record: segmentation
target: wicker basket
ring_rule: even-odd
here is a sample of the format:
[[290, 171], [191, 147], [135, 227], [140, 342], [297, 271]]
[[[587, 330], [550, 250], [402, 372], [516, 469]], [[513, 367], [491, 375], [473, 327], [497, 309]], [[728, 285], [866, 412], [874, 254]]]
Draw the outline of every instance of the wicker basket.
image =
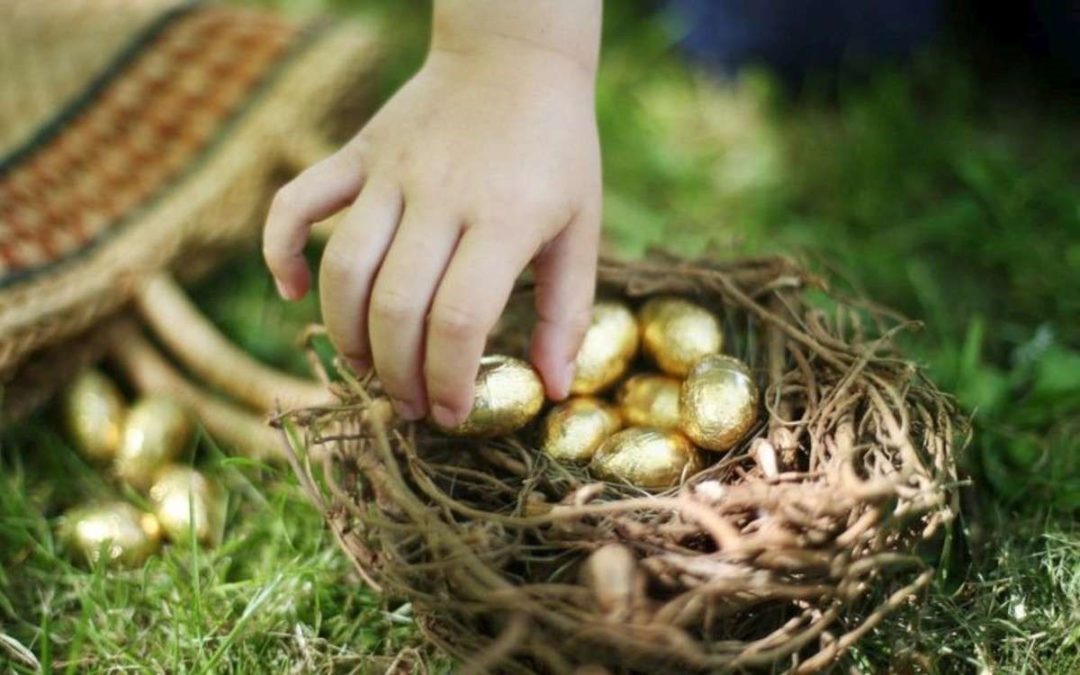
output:
[[4, 384], [3, 419], [17, 418], [43, 401], [78, 365], [97, 358], [109, 343], [106, 319], [121, 310], [152, 276], [168, 269], [187, 277], [212, 265], [224, 250], [254, 243], [264, 206], [281, 173], [311, 162], [328, 147], [319, 136], [330, 119], [363, 95], [362, 81], [376, 61], [371, 32], [347, 22], [298, 26], [267, 13], [225, 6], [158, 0], [77, 0], [62, 3], [16, 0], [0, 8], [0, 257], [0, 383]]
[[[585, 470], [553, 464], [534, 449], [534, 429], [493, 441], [450, 439], [422, 425], [387, 425], [377, 383], [344, 379], [338, 390], [341, 406], [292, 413], [279, 419], [298, 474], [367, 585], [410, 603], [424, 633], [471, 672], [635, 672], [722, 672], [758, 667], [807, 673], [830, 665], [892, 610], [915, 601], [933, 577], [933, 565], [956, 515], [954, 453], [966, 439], [952, 403], [891, 347], [891, 337], [903, 324], [870, 307], [828, 297], [819, 282], [788, 260], [771, 259], [722, 264], [676, 261], [600, 265], [600, 294], [636, 303], [659, 292], [689, 296], [721, 313], [729, 351], [751, 363], [762, 392], [766, 420], [746, 440], [679, 487], [657, 494], [592, 479]], [[531, 288], [516, 293], [503, 332], [492, 339], [496, 350], [522, 350]]]

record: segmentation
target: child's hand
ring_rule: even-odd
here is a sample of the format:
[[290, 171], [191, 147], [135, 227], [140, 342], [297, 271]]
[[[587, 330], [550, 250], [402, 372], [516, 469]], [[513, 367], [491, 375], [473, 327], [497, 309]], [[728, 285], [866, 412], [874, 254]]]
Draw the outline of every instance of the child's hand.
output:
[[503, 310], [515, 279], [532, 260], [538, 284], [537, 308], [540, 320], [533, 337], [532, 358], [552, 399], [567, 395], [575, 353], [589, 320], [593, 294], [601, 205], [600, 159], [594, 114], [593, 84], [599, 26], [599, 3], [569, 0], [461, 0], [436, 7], [432, 49], [424, 66], [343, 149], [302, 173], [275, 196], [264, 234], [264, 255], [284, 297], [296, 300], [308, 291], [311, 277], [301, 253], [310, 225], [351, 204], [326, 246], [320, 269], [321, 307], [331, 341], [362, 370], [372, 364], [401, 416], [415, 420], [429, 412], [443, 426], [461, 422], [471, 406], [474, 381], [487, 334]]

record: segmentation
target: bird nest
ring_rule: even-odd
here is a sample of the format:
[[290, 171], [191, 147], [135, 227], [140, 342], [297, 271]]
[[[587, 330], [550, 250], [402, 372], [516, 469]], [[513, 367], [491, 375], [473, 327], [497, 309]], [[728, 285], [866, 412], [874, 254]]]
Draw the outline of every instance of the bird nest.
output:
[[[536, 424], [511, 437], [486, 440], [451, 438], [425, 425], [394, 425], [374, 380], [357, 381], [346, 372], [333, 386], [341, 405], [288, 412], [278, 418], [295, 470], [365, 582], [381, 593], [408, 601], [424, 635], [473, 672], [640, 672], [717, 672], [758, 668], [810, 672], [830, 665], [893, 610], [918, 600], [945, 545], [957, 512], [955, 454], [966, 441], [966, 428], [950, 400], [894, 349], [892, 339], [907, 323], [877, 306], [830, 296], [821, 282], [785, 258], [716, 263], [666, 259], [635, 263], [601, 262], [598, 293], [634, 304], [659, 293], [687, 296], [721, 315], [727, 351], [751, 365], [763, 396], [758, 426], [733, 451], [710, 454], [712, 462], [674, 489], [650, 493], [631, 486], [598, 481], [584, 469], [557, 464], [536, 450]], [[491, 343], [503, 353], [524, 353], [532, 288], [520, 287]]]

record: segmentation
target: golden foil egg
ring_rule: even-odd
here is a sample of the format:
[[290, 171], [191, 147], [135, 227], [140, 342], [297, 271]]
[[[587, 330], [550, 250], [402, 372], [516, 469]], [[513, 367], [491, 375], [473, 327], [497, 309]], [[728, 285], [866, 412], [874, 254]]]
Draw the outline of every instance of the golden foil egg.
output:
[[724, 355], [712, 355], [701, 360], [694, 368], [682, 385], [680, 404], [680, 429], [695, 443], [704, 448], [717, 451], [725, 451], [735, 446], [754, 426], [758, 417], [758, 391], [748, 367], [737, 359]]
[[531, 365], [519, 359], [501, 355], [491, 355], [482, 357], [476, 382], [472, 409], [465, 421], [456, 427], [442, 430], [453, 435], [475, 437], [492, 437], [510, 434], [525, 426], [538, 414], [544, 402], [544, 389], [540, 378]]
[[117, 501], [76, 508], [65, 514], [60, 525], [60, 538], [73, 552], [92, 564], [96, 563], [104, 557], [106, 563], [131, 567], [140, 566], [159, 547], [161, 535], [159, 524], [153, 515], [142, 512], [128, 503]]
[[622, 303], [601, 300], [594, 305], [591, 321], [575, 359], [575, 373], [570, 390], [572, 394], [585, 395], [598, 393], [618, 380], [626, 371], [630, 363], [636, 356], [640, 340], [639, 327], [630, 309]]
[[175, 460], [186, 448], [192, 437], [194, 429], [192, 421], [184, 409], [169, 399], [155, 396], [142, 399], [132, 406], [125, 421], [121, 443], [115, 462], [116, 471], [123, 481], [138, 489], [146, 489], [160, 469]]
[[621, 427], [620, 417], [613, 407], [594, 398], [584, 397], [571, 399], [553, 408], [544, 420], [541, 447], [542, 451], [556, 461], [567, 463], [585, 463], [589, 461], [600, 444]]
[[626, 424], [632, 426], [645, 426], [668, 430], [675, 429], [679, 426], [679, 402], [681, 382], [673, 377], [655, 374], [640, 374], [633, 376], [624, 382], [618, 391], [617, 402], [619, 411]]
[[174, 542], [190, 542], [192, 534], [198, 542], [205, 545], [215, 545], [220, 542], [224, 524], [225, 504], [222, 490], [216, 483], [198, 471], [187, 466], [173, 465], [162, 470], [150, 489], [149, 494], [157, 518], [165, 535]]
[[97, 370], [87, 370], [80, 374], [65, 392], [62, 405], [64, 421], [69, 435], [77, 449], [87, 458], [97, 461], [108, 461], [114, 458], [120, 446], [125, 409], [125, 405], [119, 390], [113, 382]]
[[701, 469], [702, 464], [699, 450], [680, 433], [645, 427], [632, 427], [618, 432], [606, 440], [596, 452], [590, 464], [590, 469], [594, 475], [605, 480], [629, 483], [642, 488], [659, 489], [671, 487], [679, 484], [684, 476], [689, 476]]
[[723, 341], [721, 328], [716, 316], [703, 307], [683, 299], [671, 297], [659, 297], [648, 301], [640, 308], [639, 317], [642, 328], [642, 340], [643, 350], [665, 373], [684, 378], [698, 360], [707, 355], [717, 353], [721, 350]]

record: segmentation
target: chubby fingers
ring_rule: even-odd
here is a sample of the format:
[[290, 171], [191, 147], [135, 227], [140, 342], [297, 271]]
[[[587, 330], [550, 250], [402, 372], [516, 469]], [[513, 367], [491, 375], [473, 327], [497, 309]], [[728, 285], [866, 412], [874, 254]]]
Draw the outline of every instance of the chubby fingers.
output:
[[568, 395], [573, 376], [574, 360], [590, 321], [594, 296], [600, 225], [599, 205], [584, 207], [563, 231], [542, 250], [535, 260], [537, 323], [532, 337], [531, 360], [542, 376], [547, 395], [554, 400], [561, 400]]
[[367, 321], [369, 298], [376, 274], [394, 237], [403, 210], [402, 193], [396, 185], [376, 178], [371, 180], [329, 239], [324, 250], [320, 267], [320, 298], [322, 315], [330, 340], [341, 354], [350, 360], [359, 373], [368, 370], [372, 362]]
[[439, 286], [428, 317], [424, 373], [431, 414], [437, 423], [443, 426], [454, 426], [464, 420], [472, 406], [475, 380], [488, 335], [506, 305], [516, 279], [536, 250], [536, 245], [522, 239], [512, 240], [504, 233], [489, 227], [471, 227], [462, 237]]
[[[464, 420], [472, 405], [475, 379], [488, 334], [505, 307], [515, 281], [537, 250], [540, 241], [492, 226], [478, 225], [466, 228], [454, 212], [428, 200], [405, 200], [398, 185], [372, 177], [326, 245], [320, 270], [320, 296], [326, 329], [336, 348], [361, 372], [373, 366], [400, 416], [414, 421], [429, 413], [441, 426], [453, 426]], [[573, 376], [572, 363], [589, 319], [594, 291], [599, 212], [585, 209], [536, 258], [538, 324], [533, 337], [532, 360], [541, 373], [549, 397], [565, 398]]]
[[409, 420], [419, 419], [428, 412], [428, 402], [423, 379], [425, 327], [432, 299], [458, 243], [462, 222], [449, 211], [430, 201], [417, 200], [408, 202], [396, 234], [375, 281], [368, 312], [368, 329], [375, 369], [398, 414]]
[[305, 170], [276, 193], [271, 204], [263, 234], [263, 256], [274, 278], [280, 294], [288, 300], [295, 300], [304, 296], [310, 288], [310, 274], [303, 252], [311, 226], [337, 212], [354, 200], [362, 187], [363, 179], [359, 158], [351, 146], [346, 146]]

